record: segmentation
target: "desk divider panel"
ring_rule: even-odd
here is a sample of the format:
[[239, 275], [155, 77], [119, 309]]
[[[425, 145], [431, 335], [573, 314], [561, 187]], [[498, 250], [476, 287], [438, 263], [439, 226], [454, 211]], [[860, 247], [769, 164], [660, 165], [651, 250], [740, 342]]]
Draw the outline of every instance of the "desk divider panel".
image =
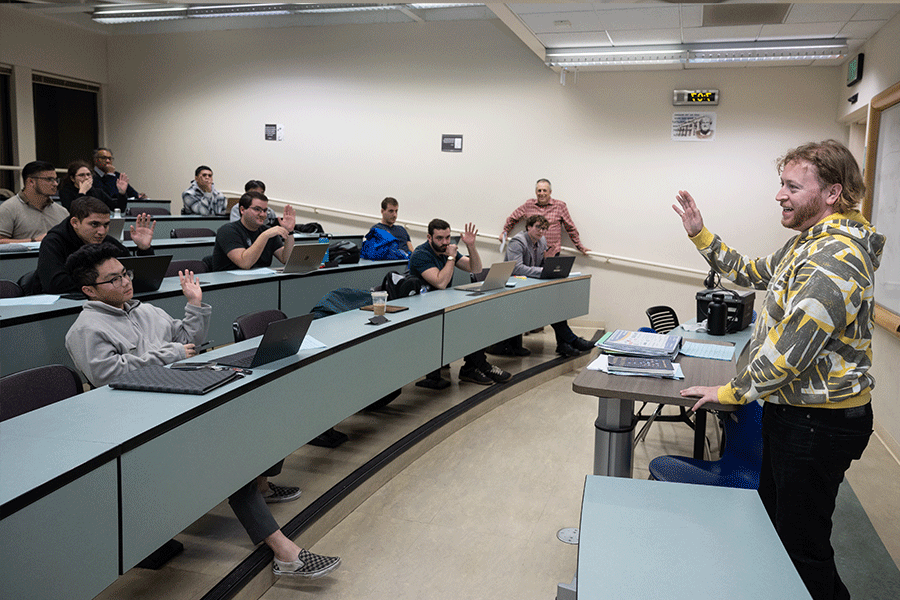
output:
[[0, 564], [0, 595], [4, 598], [39, 598], [43, 600], [69, 600], [73, 598], [92, 598], [118, 578], [118, 517], [116, 465], [114, 461], [105, 464], [0, 521], [0, 537], [3, 541], [3, 552]]
[[586, 277], [542, 286], [530, 286], [521, 290], [528, 293], [503, 293], [485, 297], [480, 301], [445, 313], [444, 348], [444, 363], [452, 362], [471, 352], [526, 331], [552, 323], [586, 314], [589, 310], [590, 278]]
[[438, 314], [353, 345], [297, 369], [281, 366], [285, 361], [272, 363], [284, 373], [271, 378], [269, 369], [255, 369], [244, 393], [122, 455], [122, 519], [123, 563], [126, 570], [249, 481], [320, 433], [388, 393], [439, 367], [442, 316]]

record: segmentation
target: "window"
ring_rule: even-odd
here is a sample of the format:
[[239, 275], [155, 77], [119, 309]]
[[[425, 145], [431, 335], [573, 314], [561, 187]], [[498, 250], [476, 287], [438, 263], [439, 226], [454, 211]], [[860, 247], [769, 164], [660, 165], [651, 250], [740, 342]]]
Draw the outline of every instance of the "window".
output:
[[[11, 75], [9, 70], [0, 65], [0, 165], [12, 165], [12, 152], [13, 148], [12, 139], [11, 85]], [[0, 187], [13, 191], [17, 191], [14, 186], [15, 177], [13, 172], [8, 170], [0, 170]]]
[[49, 161], [58, 168], [64, 168], [72, 161], [78, 159], [90, 160], [91, 153], [98, 145], [98, 98], [99, 86], [69, 81], [41, 74], [33, 74], [33, 93], [36, 151], [36, 159]]

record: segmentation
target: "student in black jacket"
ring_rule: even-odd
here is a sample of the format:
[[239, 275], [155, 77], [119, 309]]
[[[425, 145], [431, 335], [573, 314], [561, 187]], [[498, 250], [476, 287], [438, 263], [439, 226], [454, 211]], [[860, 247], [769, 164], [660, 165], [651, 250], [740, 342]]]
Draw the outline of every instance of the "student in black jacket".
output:
[[[37, 270], [31, 290], [26, 291], [32, 294], [45, 293], [58, 294], [76, 292], [81, 289], [72, 279], [66, 270], [65, 265], [67, 258], [83, 245], [107, 242], [119, 248], [121, 252], [120, 256], [128, 256], [132, 253], [120, 242], [107, 236], [110, 220], [109, 206], [97, 199], [89, 196], [83, 196], [73, 202], [70, 209], [70, 217], [49, 230], [40, 246]], [[151, 216], [141, 213], [131, 227], [131, 237], [137, 247], [135, 255], [150, 255], [154, 253], [151, 245], [156, 222], [151, 220]]]
[[92, 196], [104, 202], [111, 211], [118, 208], [125, 214], [127, 203], [126, 193], [128, 185], [127, 180], [116, 181], [117, 194], [113, 196], [108, 195], [101, 187], [93, 187], [93, 177], [89, 163], [83, 160], [76, 160], [68, 165], [68, 175], [62, 179], [58, 190], [60, 204], [69, 210], [74, 199], [84, 196]]

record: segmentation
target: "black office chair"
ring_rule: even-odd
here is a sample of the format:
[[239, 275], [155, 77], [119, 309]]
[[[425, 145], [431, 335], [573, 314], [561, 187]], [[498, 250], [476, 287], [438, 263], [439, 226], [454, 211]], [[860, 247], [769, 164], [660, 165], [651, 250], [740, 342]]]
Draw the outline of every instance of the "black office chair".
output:
[[126, 216], [130, 216], [135, 217], [143, 213], [150, 215], [162, 216], [171, 214], [169, 210], [161, 207], [129, 207], [126, 211]]
[[0, 280], [0, 298], [15, 298], [25, 296], [24, 292], [20, 286], [15, 282], [8, 280]]
[[6, 420], [79, 394], [83, 391], [83, 384], [77, 372], [66, 366], [57, 364], [29, 369], [8, 375], [0, 378], [0, 387], [4, 391], [0, 400], [0, 421]]
[[233, 324], [233, 329], [234, 339], [236, 343], [254, 337], [260, 336], [264, 334], [269, 323], [286, 319], [287, 315], [281, 311], [276, 309], [270, 309], [246, 314], [236, 318]]
[[679, 321], [676, 312], [670, 307], [661, 305], [650, 307], [645, 311], [650, 321], [651, 326], [658, 334], [666, 334], [679, 325]]
[[[660, 403], [652, 414], [646, 415], [641, 413], [648, 403], [644, 402], [638, 410], [635, 416], [637, 420], [647, 421], [635, 437], [634, 445], [644, 440], [651, 426], [654, 421], [669, 422], [681, 422], [694, 429], [694, 423], [689, 416], [685, 407], [679, 406], [679, 415], [662, 415], [664, 405]], [[646, 312], [654, 333], [667, 334], [679, 325], [678, 316], [670, 306], [659, 305], [648, 308]]]
[[196, 274], [208, 272], [207, 265], [201, 260], [172, 260], [169, 265], [166, 272], [165, 277], [170, 277], [177, 276], [179, 271], [190, 270]]
[[170, 233], [171, 238], [176, 239], [198, 237], [213, 237], [217, 234], [212, 229], [206, 228], [173, 228]]

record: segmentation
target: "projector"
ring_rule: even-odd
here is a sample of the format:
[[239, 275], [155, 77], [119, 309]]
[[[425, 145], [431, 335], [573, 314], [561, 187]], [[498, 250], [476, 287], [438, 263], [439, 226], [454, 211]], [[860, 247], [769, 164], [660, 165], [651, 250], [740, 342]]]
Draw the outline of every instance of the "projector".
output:
[[718, 289], [705, 289], [697, 292], [696, 296], [697, 304], [697, 321], [700, 322], [708, 318], [708, 305], [713, 299], [713, 294], [721, 294], [726, 305], [728, 314], [726, 331], [730, 333], [738, 332], [748, 327], [752, 320], [755, 291], [745, 291]]

